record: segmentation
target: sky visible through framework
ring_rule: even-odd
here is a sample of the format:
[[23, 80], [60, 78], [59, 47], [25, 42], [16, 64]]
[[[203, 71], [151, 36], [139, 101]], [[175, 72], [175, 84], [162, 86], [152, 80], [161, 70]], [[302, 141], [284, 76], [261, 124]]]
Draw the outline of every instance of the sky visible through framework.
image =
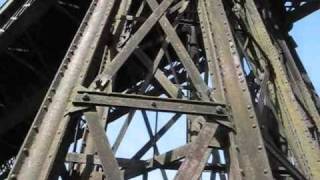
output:
[[[298, 46], [297, 51], [301, 58], [318, 93], [320, 93], [320, 43], [320, 11], [318, 11], [303, 19], [296, 23], [290, 33], [294, 38]], [[128, 130], [123, 142], [121, 142], [127, 146], [120, 146], [118, 152], [116, 153], [117, 157], [131, 157], [145, 142], [149, 140], [143, 119], [140, 111], [137, 111]], [[185, 116], [183, 116], [176, 122], [167, 134], [156, 143], [160, 148], [160, 152], [162, 153], [179, 146], [185, 144], [185, 134], [180, 132], [185, 132], [186, 127]], [[126, 118], [121, 118], [108, 126], [107, 134], [112, 145], [113, 143], [125, 119]], [[158, 130], [162, 127], [173, 114], [167, 113], [158, 117], [159, 126]], [[148, 177], [155, 180], [162, 179], [160, 172], [158, 170], [150, 173]], [[148, 112], [148, 115], [153, 132], [156, 114], [152, 112]], [[169, 179], [173, 179], [175, 172], [171, 171], [166, 171]], [[147, 154], [142, 159], [150, 158], [153, 154], [153, 150], [149, 150]], [[7, 0], [0, 0], [0, 7], [5, 1]], [[208, 179], [208, 175], [205, 175], [204, 179]], [[141, 177], [137, 177], [136, 179], [141, 179]]]
[[[297, 51], [301, 58], [318, 93], [320, 93], [320, 72], [319, 68], [320, 62], [320, 52], [319, 54], [320, 48], [320, 11], [318, 11], [301, 20], [294, 24], [294, 26], [290, 34], [294, 37], [298, 45]], [[2, 6], [6, 0], [0, 0], [0, 6]]]
[[297, 51], [316, 89], [319, 95], [320, 91], [320, 68], [319, 70], [320, 64], [320, 12], [319, 10], [294, 24], [292, 31], [290, 33], [294, 38], [298, 46]]

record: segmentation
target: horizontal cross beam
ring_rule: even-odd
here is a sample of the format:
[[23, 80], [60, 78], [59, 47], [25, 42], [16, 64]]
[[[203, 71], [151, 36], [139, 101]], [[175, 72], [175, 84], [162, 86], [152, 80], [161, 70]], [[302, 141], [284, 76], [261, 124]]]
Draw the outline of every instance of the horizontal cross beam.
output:
[[123, 107], [156, 111], [181, 113], [199, 115], [203, 115], [211, 117], [216, 117], [220, 119], [227, 119], [227, 114], [226, 106], [225, 104], [209, 102], [189, 100], [162, 98], [147, 96], [137, 95], [133, 95], [114, 93], [106, 93], [86, 91], [79, 91], [74, 100], [74, 105], [83, 106], [100, 106]]
[[[119, 166], [125, 169], [124, 175], [128, 178], [134, 177], [144, 172], [150, 171], [157, 168], [173, 169], [177, 170], [181, 163], [179, 160], [183, 159], [186, 155], [191, 144], [187, 144], [177, 148], [149, 159], [145, 160], [138, 160], [122, 158], [116, 158]], [[97, 155], [84, 154], [74, 153], [68, 153], [66, 157], [66, 162], [72, 162], [82, 164], [90, 164], [101, 165], [101, 161]], [[227, 167], [223, 164], [207, 164], [204, 170], [212, 170], [218, 172], [225, 172]]]
[[[98, 156], [96, 155], [91, 154], [73, 153], [68, 153], [66, 157], [66, 162], [70, 162], [82, 164], [88, 164], [101, 165], [101, 162]], [[117, 161], [120, 167], [125, 168], [136, 166], [142, 166], [147, 164], [145, 161], [141, 160], [134, 160], [123, 158], [116, 158]]]

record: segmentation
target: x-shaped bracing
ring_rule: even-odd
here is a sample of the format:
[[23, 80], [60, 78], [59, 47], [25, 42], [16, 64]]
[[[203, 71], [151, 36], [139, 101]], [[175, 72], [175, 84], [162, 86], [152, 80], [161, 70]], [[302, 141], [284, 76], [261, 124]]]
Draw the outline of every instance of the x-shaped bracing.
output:
[[[89, 89], [98, 89], [103, 91], [108, 83], [129, 58], [129, 57], [133, 52], [143, 64], [148, 68], [153, 64], [151, 60], [143, 50], [137, 48], [139, 44], [150, 31], [154, 25], [158, 22], [167, 36], [166, 40], [170, 43], [178, 56], [186, 71], [194, 88], [196, 89], [198, 98], [205, 102], [211, 101], [214, 99], [210, 95], [209, 90], [194, 63], [176, 32], [175, 29], [167, 18], [165, 13], [174, 0], [164, 0], [159, 4], [154, 0], [147, 0], [147, 2], [153, 11], [151, 15], [146, 20], [111, 62], [105, 68], [102, 73], [97, 76], [94, 83], [92, 83]], [[183, 179], [188, 178], [195, 179], [199, 178], [208, 159], [211, 151], [208, 147], [218, 127], [218, 123], [207, 121], [199, 133], [196, 141], [191, 145], [185, 158], [177, 174], [176, 179]], [[117, 162], [108, 143], [102, 143], [102, 141], [108, 142], [107, 137], [102, 135], [103, 127], [98, 125], [99, 124], [98, 117], [95, 112], [86, 112], [85, 116], [88, 123], [89, 130], [94, 137], [93, 139], [101, 138], [101, 140], [95, 140], [96, 147], [104, 170], [107, 176], [113, 179], [121, 179], [123, 178], [119, 170]], [[150, 72], [153, 72], [156, 79], [171, 96], [177, 96], [179, 92], [171, 82], [157, 67], [164, 53], [161, 48], [154, 65]], [[80, 97], [84, 100], [88, 97]], [[157, 111], [162, 109], [153, 109]], [[203, 119], [205, 117], [201, 116], [199, 117]], [[92, 104], [96, 106], [100, 104]]]

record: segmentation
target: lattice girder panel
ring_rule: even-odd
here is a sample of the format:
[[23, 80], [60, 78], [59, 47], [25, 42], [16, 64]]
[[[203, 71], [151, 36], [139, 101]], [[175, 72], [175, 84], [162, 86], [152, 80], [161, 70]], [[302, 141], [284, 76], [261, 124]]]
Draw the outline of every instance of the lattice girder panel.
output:
[[[258, 90], [252, 80], [262, 73], [265, 64], [258, 56], [262, 53], [257, 45], [250, 41], [249, 50], [243, 50], [242, 38], [233, 31], [237, 24], [232, 22], [227, 16], [231, 9], [219, 0], [210, 1], [206, 0], [192, 1], [165, 0], [158, 2], [154, 0], [137, 1], [123, 0], [121, 1], [93, 1], [49, 91], [19, 154], [16, 163], [9, 176], [12, 179], [127, 179], [140, 176], [144, 179], [161, 177], [165, 179], [195, 179], [220, 176], [220, 179], [273, 179], [275, 173], [268, 155], [281, 157], [265, 139], [261, 124], [260, 110], [256, 102]], [[162, 145], [161, 140], [174, 129], [174, 123], [186, 123], [184, 129], [176, 132], [184, 134], [183, 143], [177, 147]], [[250, 61], [254, 75], [247, 74], [244, 59], [252, 59], [261, 60], [258, 67], [256, 62]], [[289, 163], [285, 170], [300, 173]], [[141, 134], [145, 139], [140, 145], [137, 134]], [[133, 137], [137, 137], [137, 142], [128, 142]], [[159, 172], [159, 176], [152, 175], [155, 170]], [[280, 163], [288, 163], [285, 157]], [[120, 122], [119, 128], [115, 128], [115, 124]], [[132, 128], [138, 129], [130, 134]], [[169, 145], [173, 141], [167, 140]]]

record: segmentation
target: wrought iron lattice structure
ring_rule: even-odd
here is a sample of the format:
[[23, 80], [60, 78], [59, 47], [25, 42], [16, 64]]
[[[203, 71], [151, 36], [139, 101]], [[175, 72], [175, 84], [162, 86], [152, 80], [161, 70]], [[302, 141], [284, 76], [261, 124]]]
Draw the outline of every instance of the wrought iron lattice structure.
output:
[[[74, 5], [73, 2], [59, 1], [58, 4], [77, 9], [77, 13], [71, 13], [65, 9], [58, 8], [76, 24], [81, 21], [77, 31], [56, 74], [15, 160], [14, 164], [4, 167], [11, 169], [7, 179], [109, 179], [116, 180], [140, 177], [144, 179], [229, 179], [233, 180], [248, 179], [257, 180], [320, 179], [320, 153], [319, 148], [320, 106], [319, 99], [295, 50], [294, 40], [288, 35], [288, 30], [294, 22], [319, 8], [319, 1], [291, 1], [285, 2], [242, 0], [94, 0]], [[32, 21], [33, 17], [41, 17], [39, 9], [44, 10], [58, 3], [52, 0], [45, 3], [35, 0], [12, 5], [5, 12], [9, 17], [2, 26], [0, 40], [8, 43], [0, 45], [0, 49], [6, 49], [11, 40], [23, 32]], [[166, 143], [172, 146], [167, 152], [160, 141], [171, 131], [175, 132]], [[137, 142], [124, 141], [132, 125], [137, 130], [131, 135], [137, 137]], [[185, 135], [183, 144], [177, 147], [174, 141], [178, 133]], [[133, 153], [118, 156], [121, 148], [127, 150], [138, 149]], [[140, 135], [148, 136], [149, 140], [138, 146]], [[173, 126], [179, 122], [185, 125], [177, 131], [173, 131]], [[43, 72], [25, 64], [41, 77]], [[9, 56], [21, 61], [15, 53], [9, 52]], [[111, 143], [109, 133], [117, 134]], [[113, 124], [123, 122], [121, 128], [116, 128]], [[11, 27], [25, 27], [13, 32]], [[134, 125], [136, 121], [141, 121], [145, 124]], [[24, 26], [22, 19], [30, 19]], [[156, 171], [160, 172], [158, 176], [151, 173]], [[38, 53], [39, 63], [42, 55]], [[63, 44], [70, 43], [66, 39]], [[83, 18], [81, 11], [86, 13]]]

